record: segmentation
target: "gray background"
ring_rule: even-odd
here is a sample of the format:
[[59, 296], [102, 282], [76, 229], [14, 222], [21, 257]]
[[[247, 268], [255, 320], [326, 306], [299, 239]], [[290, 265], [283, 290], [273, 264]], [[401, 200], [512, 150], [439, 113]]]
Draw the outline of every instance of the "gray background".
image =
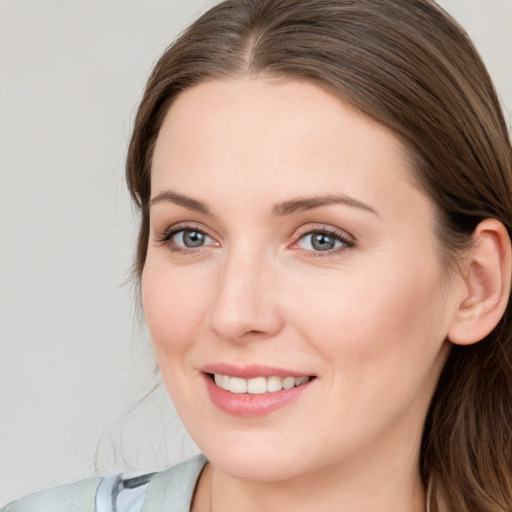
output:
[[[122, 468], [158, 468], [190, 455], [195, 449], [187, 440], [162, 390], [137, 409], [129, 410], [157, 382], [148, 336], [135, 319], [133, 291], [127, 282], [137, 223], [125, 188], [123, 174], [124, 156], [135, 109], [146, 78], [157, 57], [178, 32], [210, 3], [203, 0], [0, 0], [0, 505], [30, 491]], [[464, 25], [475, 41], [491, 71], [510, 118], [512, 110], [512, 0], [444, 0], [440, 3]]]

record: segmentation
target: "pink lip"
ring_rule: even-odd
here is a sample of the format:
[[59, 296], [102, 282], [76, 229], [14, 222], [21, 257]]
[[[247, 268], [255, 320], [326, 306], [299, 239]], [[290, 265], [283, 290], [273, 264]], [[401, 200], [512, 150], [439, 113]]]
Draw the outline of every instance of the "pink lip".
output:
[[[240, 394], [232, 393], [217, 386], [211, 378], [210, 373], [223, 373], [219, 371], [212, 372], [208, 371], [203, 376], [210, 399], [215, 406], [229, 415], [243, 417], [254, 417], [263, 416], [283, 407], [300, 398], [315, 383], [317, 379], [313, 379], [306, 383], [290, 389], [260, 394]], [[236, 374], [227, 372], [223, 375], [240, 376], [240, 373]], [[251, 367], [250, 375], [255, 376], [255, 375]], [[273, 375], [280, 376], [270, 372], [267, 376]], [[265, 376], [258, 372], [256, 376]], [[287, 372], [286, 376], [294, 376]]]
[[258, 377], [262, 377], [277, 376], [282, 378], [290, 376], [296, 378], [313, 375], [286, 369], [259, 365], [236, 366], [228, 363], [215, 363], [204, 366], [200, 369], [203, 373], [228, 375], [231, 376], [248, 379]]

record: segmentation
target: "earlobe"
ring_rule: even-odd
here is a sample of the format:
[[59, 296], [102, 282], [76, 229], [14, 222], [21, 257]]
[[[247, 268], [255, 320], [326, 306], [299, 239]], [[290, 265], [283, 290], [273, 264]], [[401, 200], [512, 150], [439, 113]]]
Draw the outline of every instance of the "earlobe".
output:
[[464, 259], [462, 272], [465, 286], [464, 298], [460, 302], [448, 334], [448, 339], [453, 343], [461, 345], [467, 345], [478, 342], [490, 333], [497, 325], [504, 313], [508, 302], [511, 282], [511, 242], [506, 229], [502, 223], [495, 219], [486, 219], [479, 224], [475, 230], [473, 236], [474, 244]]

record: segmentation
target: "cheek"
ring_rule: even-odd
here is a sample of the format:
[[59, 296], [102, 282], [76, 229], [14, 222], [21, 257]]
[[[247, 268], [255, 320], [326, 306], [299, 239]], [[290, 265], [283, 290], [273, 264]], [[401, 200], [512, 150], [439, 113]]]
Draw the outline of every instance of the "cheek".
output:
[[442, 320], [436, 314], [442, 302], [432, 282], [423, 278], [413, 280], [411, 274], [402, 277], [398, 274], [385, 278], [372, 278], [346, 279], [343, 287], [324, 287], [324, 298], [321, 302], [311, 301], [311, 296], [305, 296], [305, 303], [296, 312], [308, 340], [323, 360], [327, 362], [327, 386], [326, 403], [332, 404], [332, 417], [334, 424], [349, 411], [352, 419], [344, 426], [354, 437], [368, 435], [404, 416], [415, 424], [422, 421], [445, 359]]
[[159, 268], [158, 264], [153, 262], [148, 259], [142, 277], [141, 288], [145, 318], [155, 349], [160, 366], [173, 362], [164, 358], [165, 354], [174, 355], [185, 350], [197, 339], [195, 334], [199, 327], [198, 319], [202, 317], [204, 312], [201, 302], [204, 297], [200, 292], [200, 281], [188, 278], [179, 272]]
[[364, 272], [343, 275], [335, 282], [331, 280], [318, 281], [315, 287], [318, 297], [314, 299], [311, 288], [290, 295], [289, 311], [300, 323], [302, 329], [319, 353], [335, 367], [344, 369], [343, 375], [362, 381], [366, 371], [374, 376], [400, 371], [402, 375], [412, 374], [419, 368], [427, 368], [436, 356], [445, 338], [445, 322], [443, 318], [443, 297], [438, 290], [441, 277], [430, 262], [430, 268], [417, 264], [408, 267], [395, 265], [393, 271], [385, 273], [378, 269], [369, 268]]

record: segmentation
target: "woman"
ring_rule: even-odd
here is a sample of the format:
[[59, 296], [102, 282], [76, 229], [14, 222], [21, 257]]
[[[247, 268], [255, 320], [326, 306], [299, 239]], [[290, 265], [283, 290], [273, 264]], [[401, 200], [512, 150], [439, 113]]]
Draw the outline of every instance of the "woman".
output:
[[210, 9], [164, 53], [150, 77], [136, 119], [127, 162], [128, 186], [142, 214], [135, 268], [148, 325], [165, 385], [189, 433], [205, 455], [165, 472], [125, 481], [116, 478], [94, 479], [14, 503], [5, 510], [57, 510], [56, 499], [65, 510], [131, 510], [229, 511], [233, 510], [484, 511], [512, 510], [510, 421], [512, 417], [510, 316], [507, 312], [511, 278], [512, 154], [508, 132], [493, 86], [479, 58], [461, 29], [430, 0], [412, 0], [229, 0]]

